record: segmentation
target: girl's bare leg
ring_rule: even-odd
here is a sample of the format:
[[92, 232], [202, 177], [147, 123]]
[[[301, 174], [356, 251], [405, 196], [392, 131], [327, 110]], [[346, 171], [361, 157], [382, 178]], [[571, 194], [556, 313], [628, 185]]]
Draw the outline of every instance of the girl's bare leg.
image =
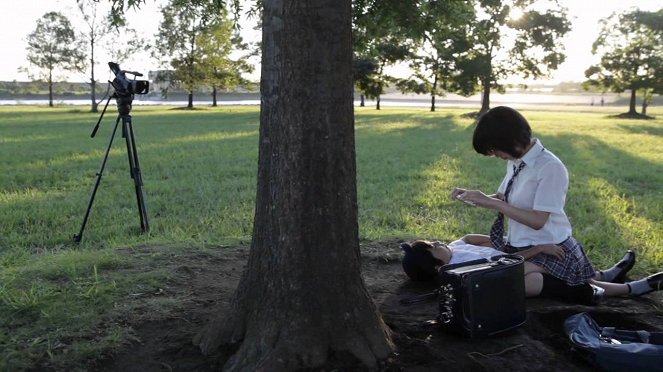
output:
[[534, 297], [538, 296], [541, 292], [543, 287], [543, 275], [539, 272], [530, 272], [524, 276], [526, 297]]

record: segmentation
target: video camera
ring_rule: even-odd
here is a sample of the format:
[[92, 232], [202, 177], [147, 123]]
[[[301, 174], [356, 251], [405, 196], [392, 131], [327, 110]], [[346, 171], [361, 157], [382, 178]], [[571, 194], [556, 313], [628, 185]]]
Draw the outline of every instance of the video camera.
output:
[[[146, 80], [136, 80], [136, 77], [144, 76], [141, 73], [129, 71], [121, 70], [119, 64], [110, 61], [108, 64], [111, 70], [115, 75], [115, 79], [111, 83], [117, 94], [121, 96], [128, 96], [134, 94], [144, 94], [148, 93], [149, 87], [149, 82]], [[126, 76], [127, 73], [135, 76], [133, 79], [128, 79]]]

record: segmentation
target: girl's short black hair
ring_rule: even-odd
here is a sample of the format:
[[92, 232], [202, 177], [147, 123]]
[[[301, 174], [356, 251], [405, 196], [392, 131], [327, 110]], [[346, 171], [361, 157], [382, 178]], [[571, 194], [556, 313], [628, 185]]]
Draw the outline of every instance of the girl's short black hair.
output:
[[401, 244], [401, 248], [405, 254], [402, 261], [402, 265], [405, 272], [412, 281], [435, 281], [437, 273], [436, 266], [443, 265], [442, 261], [434, 257], [428, 248], [431, 248], [430, 244], [424, 241], [418, 240], [411, 245], [407, 243]]
[[515, 158], [520, 158], [530, 143], [531, 139], [531, 128], [524, 116], [514, 109], [504, 106], [499, 106], [489, 110], [480, 117], [476, 125], [473, 136], [473, 146], [476, 152], [485, 155], [489, 155], [491, 151], [498, 150], [509, 154]]

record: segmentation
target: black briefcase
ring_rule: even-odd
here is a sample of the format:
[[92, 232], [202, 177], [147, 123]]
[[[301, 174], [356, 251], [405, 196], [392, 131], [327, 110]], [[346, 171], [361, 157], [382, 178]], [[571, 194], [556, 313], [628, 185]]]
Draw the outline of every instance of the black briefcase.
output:
[[502, 255], [490, 258], [443, 266], [439, 271], [438, 280], [440, 286], [438, 290], [439, 309], [438, 322], [445, 330], [473, 338], [490, 336], [516, 328], [524, 324], [526, 320], [526, 312], [524, 274], [524, 260], [521, 256], [513, 255]]

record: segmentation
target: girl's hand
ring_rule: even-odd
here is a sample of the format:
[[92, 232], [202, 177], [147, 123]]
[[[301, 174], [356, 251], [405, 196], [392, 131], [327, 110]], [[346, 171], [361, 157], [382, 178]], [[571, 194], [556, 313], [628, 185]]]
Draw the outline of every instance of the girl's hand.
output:
[[565, 251], [564, 250], [561, 246], [554, 244], [547, 244], [543, 245], [538, 246], [542, 253], [554, 256], [560, 259], [563, 259], [565, 255]]
[[461, 200], [471, 203], [474, 205], [485, 208], [495, 208], [495, 203], [499, 200], [489, 196], [478, 190], [465, 190], [465, 192], [461, 194]]

